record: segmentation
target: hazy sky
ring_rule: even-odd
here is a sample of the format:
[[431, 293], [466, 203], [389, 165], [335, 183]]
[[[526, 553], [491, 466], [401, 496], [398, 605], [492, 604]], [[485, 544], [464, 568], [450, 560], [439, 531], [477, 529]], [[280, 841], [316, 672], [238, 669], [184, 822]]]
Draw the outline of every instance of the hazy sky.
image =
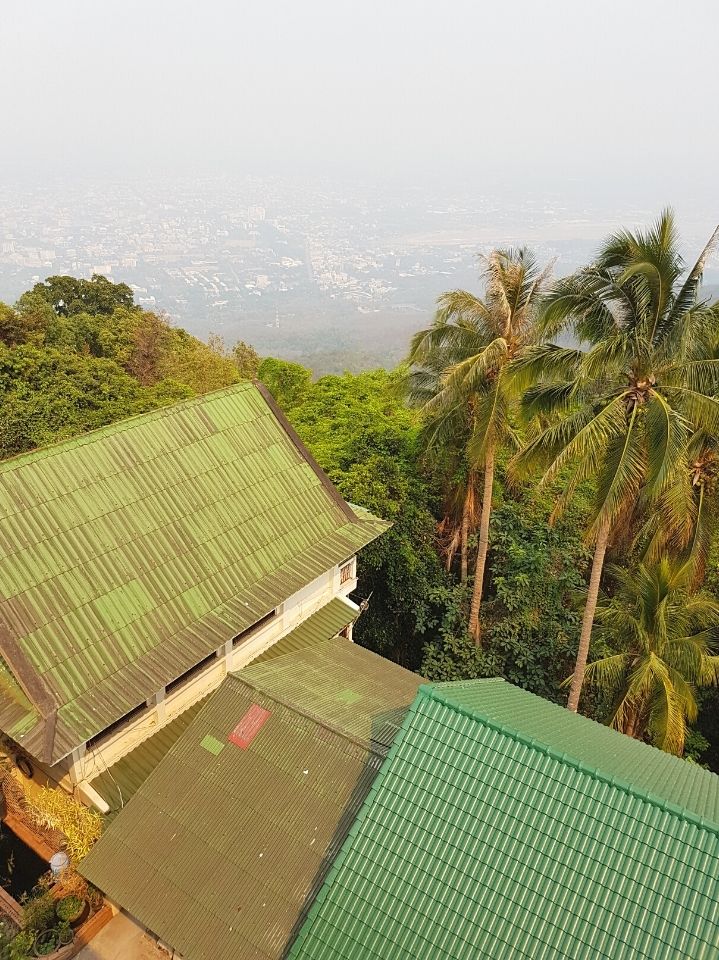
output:
[[362, 0], [8, 0], [1, 2], [0, 79], [2, 92], [0, 170], [42, 177], [53, 171], [104, 174], [157, 172], [290, 173], [451, 182], [569, 183], [580, 178], [609, 193], [653, 186], [672, 202], [705, 192], [711, 198], [719, 156], [717, 49], [719, 5], [715, 0], [517, 0], [505, 3], [457, 0]]

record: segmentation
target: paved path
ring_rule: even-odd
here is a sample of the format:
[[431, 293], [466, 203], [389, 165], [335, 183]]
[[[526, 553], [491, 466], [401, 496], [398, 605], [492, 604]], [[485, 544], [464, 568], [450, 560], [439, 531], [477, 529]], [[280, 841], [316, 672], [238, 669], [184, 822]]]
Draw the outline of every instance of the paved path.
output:
[[78, 960], [169, 960], [169, 954], [159, 948], [129, 916], [119, 913], [78, 954]]

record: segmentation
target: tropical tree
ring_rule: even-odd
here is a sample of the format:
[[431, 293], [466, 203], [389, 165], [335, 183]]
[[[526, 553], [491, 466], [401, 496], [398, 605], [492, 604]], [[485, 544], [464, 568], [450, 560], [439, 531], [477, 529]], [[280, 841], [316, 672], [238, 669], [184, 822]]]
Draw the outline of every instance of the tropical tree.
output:
[[[668, 511], [663, 503], [657, 511], [652, 511], [640, 529], [634, 545], [639, 548], [639, 555], [644, 562], [655, 563], [668, 552], [685, 564], [691, 587], [697, 589], [704, 580], [710, 551], [716, 538], [719, 509], [717, 480], [719, 476], [719, 438], [700, 428], [694, 431], [688, 442], [687, 449], [688, 472], [684, 477], [679, 477], [676, 485], [665, 493], [665, 499], [683, 497], [689, 500], [685, 523], [669, 527], [664, 520]], [[682, 478], [687, 485], [688, 490], [678, 486]]]
[[256, 377], [261, 363], [261, 359], [254, 347], [242, 340], [238, 340], [235, 344], [232, 350], [232, 357], [238, 369], [240, 376], [244, 379], [252, 379]]
[[595, 548], [568, 708], [577, 711], [606, 550], [611, 535], [626, 531], [653, 503], [663, 527], [679, 541], [689, 542], [696, 518], [696, 499], [691, 492], [688, 445], [694, 429], [719, 432], [719, 361], [715, 356], [718, 315], [698, 296], [705, 260], [719, 234], [717, 230], [689, 272], [685, 274], [673, 217], [669, 210], [647, 231], [617, 233], [606, 241], [593, 264], [556, 283], [545, 300], [539, 325], [545, 339], [569, 330], [582, 346], [570, 349], [546, 342], [526, 351], [512, 366], [517, 389], [523, 389], [522, 409], [526, 418], [543, 423], [511, 465], [518, 473], [543, 465], [543, 484], [564, 476], [566, 482], [553, 514], [559, 515], [582, 482], [590, 480], [596, 485], [596, 500], [588, 536]]
[[[479, 534], [468, 628], [476, 643], [480, 642], [480, 609], [488, 547], [496, 452], [503, 443], [517, 444], [511, 413], [515, 396], [507, 367], [535, 340], [535, 314], [551, 268], [539, 269], [533, 256], [526, 248], [516, 250], [496, 250], [483, 259], [484, 298], [463, 290], [450, 291], [439, 298], [439, 308], [432, 326], [414, 335], [410, 351], [409, 397], [411, 401], [422, 407], [426, 422], [425, 436], [430, 445], [449, 445], [461, 443], [466, 458], [468, 477], [484, 474]], [[473, 483], [468, 483], [466, 497], [474, 496]], [[465, 544], [469, 531], [463, 522]]]
[[647, 739], [658, 748], [682, 756], [688, 723], [695, 722], [697, 715], [696, 688], [716, 684], [719, 677], [719, 656], [715, 654], [716, 629], [719, 624], [719, 603], [707, 593], [691, 593], [689, 567], [665, 558], [654, 566], [639, 565], [637, 569], [612, 568], [618, 588], [612, 598], [597, 607], [595, 637], [613, 652], [587, 665], [585, 681], [607, 697], [611, 704], [609, 724], [635, 739]]

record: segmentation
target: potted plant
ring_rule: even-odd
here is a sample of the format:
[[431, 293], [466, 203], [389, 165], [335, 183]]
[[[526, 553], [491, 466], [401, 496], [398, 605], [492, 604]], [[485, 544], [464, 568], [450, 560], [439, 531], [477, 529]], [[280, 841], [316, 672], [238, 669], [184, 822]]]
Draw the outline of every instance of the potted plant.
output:
[[58, 925], [58, 946], [65, 946], [71, 943], [74, 936], [74, 932], [69, 922], [60, 922]]
[[58, 918], [61, 922], [67, 923], [74, 927], [80, 926], [88, 917], [90, 909], [89, 904], [87, 900], [75, 894], [64, 896], [64, 897], [57, 902], [55, 911]]
[[58, 928], [52, 928], [38, 934], [33, 945], [33, 955], [36, 957], [45, 957], [55, 952], [59, 945]]

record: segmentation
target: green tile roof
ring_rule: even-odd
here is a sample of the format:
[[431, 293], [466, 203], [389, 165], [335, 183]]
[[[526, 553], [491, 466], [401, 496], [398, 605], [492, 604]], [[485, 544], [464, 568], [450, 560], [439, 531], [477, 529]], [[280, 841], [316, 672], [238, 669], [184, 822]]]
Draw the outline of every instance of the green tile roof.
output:
[[[318, 889], [387, 753], [387, 747], [373, 739], [374, 729], [384, 729], [385, 717], [409, 708], [421, 679], [341, 637], [232, 674], [208, 701], [190, 725], [112, 823], [80, 867], [83, 874], [187, 960], [278, 960], [283, 957], [309, 903]], [[229, 739], [248, 713], [260, 709], [270, 713], [245, 750]], [[342, 693], [350, 688], [357, 694], [350, 707]], [[326, 672], [317, 669], [319, 659], [325, 661]]]
[[[197, 703], [151, 735], [131, 751], [91, 781], [91, 785], [109, 805], [111, 817], [128, 802], [195, 717], [206, 698]], [[357, 613], [342, 597], [335, 597], [269, 648], [253, 662], [253, 676], [260, 674], [255, 665], [279, 658], [312, 645], [319, 644], [337, 635], [342, 628], [355, 619]]]
[[719, 784], [717, 777], [496, 679], [422, 687], [355, 823], [289, 955], [292, 960], [554, 960], [677, 960], [707, 960], [719, 956], [719, 825], [716, 818]]
[[21, 741], [31, 753], [56, 760], [109, 725], [336, 563], [341, 563], [387, 527], [363, 511], [353, 512], [329, 483], [262, 388], [246, 383], [134, 418], [0, 464], [0, 651], [20, 686], [46, 720]]

